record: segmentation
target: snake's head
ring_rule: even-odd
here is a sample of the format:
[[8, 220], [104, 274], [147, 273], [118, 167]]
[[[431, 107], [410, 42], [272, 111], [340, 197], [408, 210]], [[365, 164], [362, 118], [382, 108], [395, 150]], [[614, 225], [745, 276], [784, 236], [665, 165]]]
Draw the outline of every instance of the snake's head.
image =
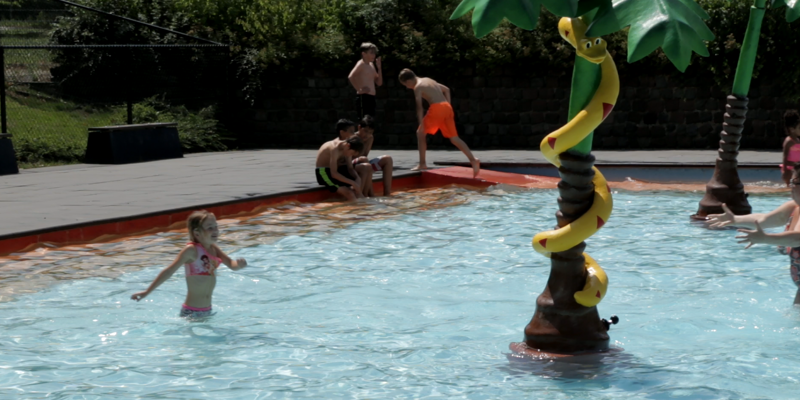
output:
[[563, 17], [559, 22], [558, 27], [560, 35], [574, 47], [578, 55], [591, 62], [597, 64], [601, 63], [605, 58], [607, 54], [607, 42], [601, 38], [597, 37], [586, 37], [585, 34], [588, 28], [585, 22], [580, 18], [571, 18]]
[[577, 53], [582, 57], [593, 63], [598, 64], [602, 62], [605, 58], [607, 53], [607, 42], [601, 38], [598, 37], [594, 38], [584, 38], [579, 41], [579, 45], [576, 49]]

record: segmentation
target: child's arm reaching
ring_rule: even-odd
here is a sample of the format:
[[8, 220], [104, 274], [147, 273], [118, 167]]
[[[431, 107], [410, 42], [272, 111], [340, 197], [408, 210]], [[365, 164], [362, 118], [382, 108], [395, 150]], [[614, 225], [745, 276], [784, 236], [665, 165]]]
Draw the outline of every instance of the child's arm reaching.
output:
[[238, 270], [243, 268], [247, 266], [247, 262], [244, 258], [240, 258], [233, 260], [226, 254], [215, 244], [211, 246], [215, 249], [215, 250], [222, 262], [232, 270]]
[[738, 243], [747, 243], [746, 249], [750, 248], [753, 244], [768, 244], [789, 247], [800, 247], [800, 232], [784, 232], [771, 234], [764, 232], [758, 222], [755, 222], [755, 230], [741, 229], [737, 231], [744, 234], [735, 237], [739, 239]]
[[766, 228], [778, 227], [786, 224], [797, 206], [793, 200], [789, 200], [771, 212], [764, 214], [734, 215], [732, 211], [728, 208], [726, 204], [721, 204], [725, 214], [717, 214], [709, 215], [710, 228], [719, 228], [727, 226], [733, 226], [747, 228], [755, 228], [757, 223]]
[[173, 263], [160, 272], [156, 279], [151, 284], [146, 291], [136, 293], [131, 296], [131, 299], [138, 301], [144, 298], [151, 293], [164, 282], [169, 279], [180, 266], [187, 263], [195, 261], [197, 257], [197, 249], [193, 246], [186, 246], [178, 255]]

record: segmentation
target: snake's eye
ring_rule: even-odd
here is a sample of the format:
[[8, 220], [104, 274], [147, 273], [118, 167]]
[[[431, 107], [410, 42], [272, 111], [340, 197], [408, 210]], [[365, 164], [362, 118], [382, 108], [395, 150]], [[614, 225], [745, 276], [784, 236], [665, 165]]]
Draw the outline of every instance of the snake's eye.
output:
[[595, 45], [600, 45], [602, 40], [601, 38], [597, 38], [596, 40], [595, 38]]
[[586, 46], [585, 44], [586, 49], [587, 49], [591, 48], [592, 44], [591, 42], [586, 42]]

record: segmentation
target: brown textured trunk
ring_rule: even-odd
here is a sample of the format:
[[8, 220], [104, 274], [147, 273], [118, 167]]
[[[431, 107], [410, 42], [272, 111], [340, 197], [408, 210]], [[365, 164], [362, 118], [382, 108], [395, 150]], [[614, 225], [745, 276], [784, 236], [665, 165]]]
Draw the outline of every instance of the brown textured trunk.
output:
[[[546, 288], [538, 298], [536, 310], [530, 322], [525, 329], [525, 343], [529, 349], [535, 349], [540, 352], [563, 354], [607, 350], [609, 339], [606, 328], [599, 317], [596, 307], [586, 307], [577, 303], [574, 298], [574, 293], [583, 289], [587, 275], [582, 254], [586, 246], [584, 242], [564, 252], [553, 253], [551, 259], [551, 271]], [[592, 182], [594, 174], [592, 168], [595, 158], [592, 154], [584, 155], [573, 152], [566, 152], [559, 155], [562, 165], [559, 171], [562, 180], [558, 184], [560, 196], [558, 200], [559, 210], [556, 214], [559, 227], [563, 227], [583, 215], [592, 205], [594, 188]]]
[[751, 214], [752, 209], [749, 203], [737, 170], [738, 163], [737, 158], [743, 126], [746, 118], [748, 99], [744, 97], [738, 97], [730, 94], [727, 98], [726, 112], [724, 116], [723, 128], [720, 141], [719, 156], [716, 160], [715, 170], [711, 180], [707, 183], [705, 195], [699, 204], [699, 208], [693, 219], [705, 219], [707, 215], [723, 213], [722, 204], [726, 204], [734, 214], [739, 215]]

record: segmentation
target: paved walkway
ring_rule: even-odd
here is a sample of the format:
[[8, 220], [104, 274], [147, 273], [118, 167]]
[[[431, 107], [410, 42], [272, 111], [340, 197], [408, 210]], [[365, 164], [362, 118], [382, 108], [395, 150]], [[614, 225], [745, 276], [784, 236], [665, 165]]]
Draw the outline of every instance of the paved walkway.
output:
[[[180, 159], [121, 165], [89, 165], [85, 164], [24, 170], [20, 174], [0, 176], [0, 236], [123, 217], [129, 217], [168, 210], [318, 187], [312, 171], [316, 154], [315, 150], [260, 150], [217, 153], [192, 154]], [[597, 162], [614, 163], [713, 163], [716, 156], [716, 150], [690, 151], [595, 151]], [[532, 151], [510, 151], [493, 150], [474, 152], [484, 162], [504, 162], [533, 163], [546, 162], [540, 152]], [[416, 150], [386, 151], [395, 158], [395, 176], [404, 175], [416, 164], [418, 155]], [[740, 153], [739, 159], [742, 164], [780, 163], [780, 152], [747, 151]], [[457, 151], [428, 151], [429, 167], [435, 162], [465, 162], [463, 154]], [[373, 150], [372, 155], [384, 154], [382, 150]]]

